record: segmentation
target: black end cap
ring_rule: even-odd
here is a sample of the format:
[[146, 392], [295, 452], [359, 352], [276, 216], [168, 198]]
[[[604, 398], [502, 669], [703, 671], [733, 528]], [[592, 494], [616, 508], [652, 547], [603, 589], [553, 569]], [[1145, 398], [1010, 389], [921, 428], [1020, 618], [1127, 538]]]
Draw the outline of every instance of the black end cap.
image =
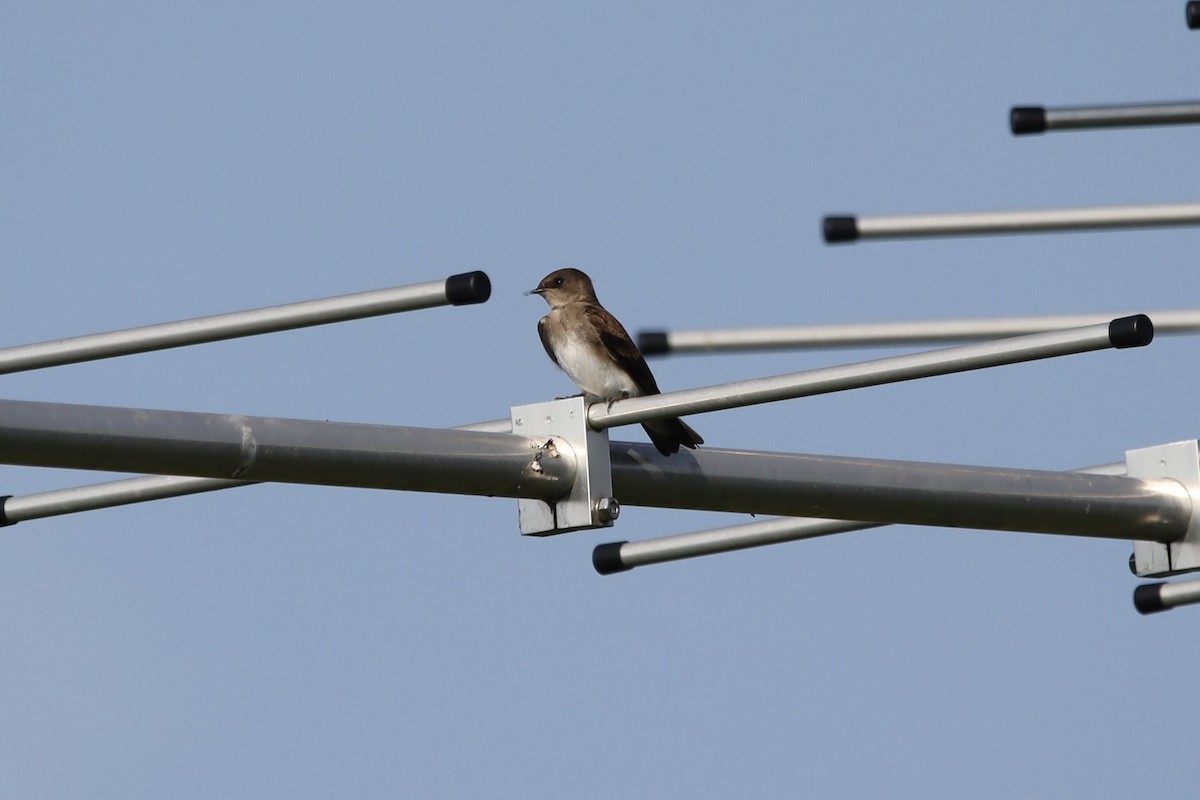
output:
[[1020, 106], [1011, 108], [1010, 115], [1010, 127], [1013, 134], [1018, 135], [1042, 133], [1046, 131], [1046, 115], [1045, 108], [1040, 106]]
[[666, 331], [643, 331], [638, 333], [638, 346], [643, 355], [655, 355], [666, 354], [670, 352], [670, 347], [668, 339], [668, 335]]
[[1149, 317], [1143, 314], [1138, 314], [1112, 320], [1109, 325], [1108, 334], [1111, 345], [1115, 348], [1121, 349], [1144, 346], [1150, 344], [1153, 339], [1154, 333], [1153, 323]]
[[594, 549], [592, 559], [595, 570], [601, 575], [608, 575], [630, 570], [632, 567], [625, 565], [620, 556], [621, 547], [629, 542], [623, 541], [598, 545]]
[[1189, 29], [1200, 29], [1200, 3], [1195, 0], [1190, 0], [1186, 6], [1186, 16]]
[[1162, 583], [1143, 584], [1136, 587], [1133, 594], [1133, 600], [1136, 610], [1143, 615], [1155, 613], [1167, 610], [1167, 606], [1163, 603], [1161, 595], [1161, 588], [1168, 584]]
[[0, 527], [9, 526], [17, 523], [9, 519], [5, 511], [6, 501], [13, 496], [9, 495], [0, 497]]
[[447, 300], [453, 305], [462, 305], [483, 303], [489, 299], [491, 294], [491, 283], [486, 273], [479, 271], [455, 275], [446, 278], [445, 289]]
[[856, 241], [859, 237], [856, 216], [826, 216], [823, 221], [823, 234], [825, 243], [836, 243]]

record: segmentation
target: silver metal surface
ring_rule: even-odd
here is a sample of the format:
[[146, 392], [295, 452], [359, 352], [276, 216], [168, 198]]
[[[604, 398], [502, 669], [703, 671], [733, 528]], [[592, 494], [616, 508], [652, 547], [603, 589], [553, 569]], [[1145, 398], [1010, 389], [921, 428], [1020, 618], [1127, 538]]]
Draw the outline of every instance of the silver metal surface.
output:
[[1154, 610], [1167, 610], [1184, 605], [1200, 603], [1200, 580], [1192, 580], [1173, 583], [1165, 583], [1157, 586], [1157, 599], [1162, 608]]
[[828, 456], [742, 451], [705, 448], [664, 458], [648, 445], [614, 442], [611, 449], [614, 494], [622, 504], [862, 521], [1063, 534], [1102, 538], [1173, 542], [1185, 536], [1191, 518], [1192, 500], [1188, 490], [1175, 479], [1144, 480], [1119, 476], [992, 468]]
[[823, 519], [785, 517], [636, 542], [627, 542], [620, 545], [619, 557], [624, 567], [629, 568], [745, 549], [879, 527], [885, 524]]
[[597, 429], [670, 416], [678, 416], [839, 391], [1090, 351], [1111, 347], [1108, 324], [1101, 324], [997, 340], [776, 376], [616, 401], [610, 406], [597, 402], [588, 408], [588, 422]]
[[[1200, 500], [1200, 442], [1194, 439], [1132, 450], [1126, 453], [1127, 474], [1133, 477], [1148, 479], [1168, 478], [1177, 481]], [[1193, 520], [1184, 536], [1168, 544], [1151, 541], [1135, 541], [1132, 566], [1136, 574], [1143, 577], [1176, 575], [1200, 569], [1200, 517]]]
[[1163, 103], [1058, 107], [1054, 108], [1048, 107], [1044, 109], [1046, 131], [1060, 130], [1200, 123], [1200, 102], [1168, 102]]
[[574, 482], [567, 492], [552, 500], [524, 498], [518, 500], [519, 525], [522, 534], [543, 536], [590, 528], [611, 526], [616, 516], [601, 512], [601, 501], [611, 499], [612, 491], [608, 436], [606, 432], [593, 430], [587, 425], [585, 397], [578, 396], [511, 408], [511, 428], [514, 433], [541, 444], [540, 463], [570, 455], [574, 464]]
[[[156, 475], [132, 478], [13, 497], [8, 497], [3, 506], [5, 519], [11, 524], [21, 521], [181, 496], [249, 485], [255, 482], [183, 476]], [[512, 428], [511, 419], [500, 419], [461, 426], [455, 429], [489, 432], [510, 433]]]
[[1176, 226], [1200, 224], [1200, 203], [1171, 204], [1015, 211], [884, 216], [861, 216], [856, 219], [859, 240], [875, 239], [1042, 232], [1098, 229]]
[[178, 476], [159, 476], [155, 475], [6, 498], [3, 504], [4, 520], [9, 524], [29, 520], [167, 498], [250, 485], [248, 482]]
[[554, 499], [569, 491], [574, 482], [574, 460], [570, 453], [553, 460], [536, 460], [536, 443], [526, 437], [509, 434], [284, 419], [0, 400], [0, 463], [125, 472], [143, 472], [257, 482], [268, 481], [513, 497]]
[[[667, 354], [713, 352], [732, 352], [876, 345], [927, 344], [988, 339], [1037, 333], [1102, 323], [1122, 314], [1074, 314], [1066, 315], [997, 318], [989, 319], [966, 319], [728, 329], [667, 331]], [[1155, 333], [1180, 333], [1200, 331], [1200, 309], [1145, 312], [1154, 322]]]
[[412, 285], [364, 292], [236, 312], [0, 349], [0, 374], [15, 372], [236, 338], [450, 304], [446, 294], [446, 279]]
[[[620, 543], [617, 558], [624, 569], [795, 541], [880, 527], [887, 524], [813, 518], [785, 517], [635, 542]], [[1089, 467], [1077, 472], [1090, 474], [1121, 475], [1125, 474], [1125, 463], [1118, 463]]]

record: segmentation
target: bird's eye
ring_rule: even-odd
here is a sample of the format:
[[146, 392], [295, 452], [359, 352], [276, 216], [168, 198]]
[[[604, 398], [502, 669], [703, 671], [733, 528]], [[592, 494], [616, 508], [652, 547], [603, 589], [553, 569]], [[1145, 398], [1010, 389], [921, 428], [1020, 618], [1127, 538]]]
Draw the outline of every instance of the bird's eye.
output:
[[560, 287], [563, 285], [564, 281], [563, 277], [559, 277], [555, 279], [554, 284], [556, 287]]

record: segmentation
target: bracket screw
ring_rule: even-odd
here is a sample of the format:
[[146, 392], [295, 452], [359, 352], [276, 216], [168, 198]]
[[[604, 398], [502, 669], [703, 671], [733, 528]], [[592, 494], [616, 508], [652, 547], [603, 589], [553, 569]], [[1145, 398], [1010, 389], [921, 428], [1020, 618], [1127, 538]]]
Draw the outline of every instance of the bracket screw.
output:
[[599, 520], [605, 524], [609, 524], [618, 518], [620, 513], [620, 506], [617, 500], [612, 497], [601, 497], [596, 504], [596, 513]]

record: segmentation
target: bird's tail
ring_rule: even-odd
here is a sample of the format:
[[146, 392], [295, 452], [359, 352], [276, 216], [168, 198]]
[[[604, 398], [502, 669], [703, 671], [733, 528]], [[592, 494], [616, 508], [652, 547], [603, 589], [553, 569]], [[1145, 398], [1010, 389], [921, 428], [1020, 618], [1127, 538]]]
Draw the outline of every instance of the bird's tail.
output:
[[679, 418], [668, 418], [642, 424], [645, 430], [658, 451], [665, 456], [669, 456], [678, 452], [681, 445], [693, 449], [704, 442], [697, 432]]

